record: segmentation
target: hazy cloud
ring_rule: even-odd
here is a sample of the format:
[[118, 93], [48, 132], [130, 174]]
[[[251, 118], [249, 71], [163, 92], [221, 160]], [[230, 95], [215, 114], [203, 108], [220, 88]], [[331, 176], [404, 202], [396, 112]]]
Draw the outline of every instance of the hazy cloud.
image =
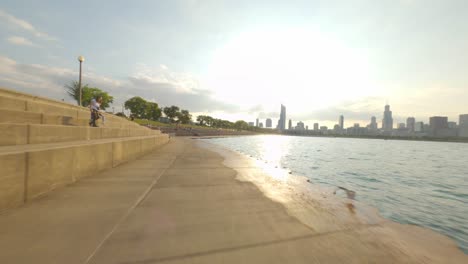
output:
[[[161, 106], [165, 106], [176, 105], [183, 109], [186, 109], [192, 112], [211, 112], [215, 111], [234, 112], [241, 110], [237, 107], [214, 99], [211, 91], [202, 89], [193, 84], [197, 81], [195, 80], [189, 80], [188, 75], [172, 72], [166, 67], [164, 74], [157, 73], [153, 73], [146, 71], [138, 72], [124, 80], [118, 80], [92, 73], [83, 74], [83, 84], [88, 84], [92, 87], [98, 87], [108, 92], [114, 96], [114, 104], [119, 106], [130, 97], [137, 96], [156, 102]], [[64, 85], [77, 79], [77, 71], [65, 68], [57, 68], [34, 64], [21, 64], [7, 57], [0, 56], [0, 86], [7, 88], [19, 90], [37, 95], [48, 97], [60, 100], [64, 99], [71, 102], [71, 100], [66, 94]]]
[[15, 45], [26, 46], [37, 46], [37, 45], [33, 43], [29, 40], [23, 37], [16, 36], [12, 36], [8, 38], [7, 37], [7, 41]]
[[1, 9], [0, 10], [0, 21], [2, 21], [7, 25], [12, 27], [21, 29], [28, 32], [32, 34], [36, 37], [47, 40], [56, 40], [56, 38], [48, 35], [48, 34], [38, 30], [30, 23], [24, 20], [18, 18], [12, 15]]

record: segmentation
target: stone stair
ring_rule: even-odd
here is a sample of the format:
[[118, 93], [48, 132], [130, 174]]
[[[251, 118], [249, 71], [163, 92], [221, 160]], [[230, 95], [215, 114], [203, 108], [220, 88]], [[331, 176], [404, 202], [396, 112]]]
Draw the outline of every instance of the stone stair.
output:
[[169, 137], [158, 130], [152, 130], [120, 117], [105, 113], [106, 120], [105, 125], [99, 123], [99, 127], [89, 127], [89, 109], [75, 105], [0, 88], [0, 211], [19, 206], [31, 200], [41, 196], [54, 189], [77, 181], [81, 178], [90, 176], [100, 171], [114, 167], [148, 153], [169, 141]]

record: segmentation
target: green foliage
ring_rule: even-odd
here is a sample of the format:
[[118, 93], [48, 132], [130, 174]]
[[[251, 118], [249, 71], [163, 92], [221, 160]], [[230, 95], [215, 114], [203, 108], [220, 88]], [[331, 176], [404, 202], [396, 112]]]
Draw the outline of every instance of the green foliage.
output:
[[[96, 98], [100, 96], [104, 99], [101, 105], [101, 109], [104, 110], [109, 107], [110, 103], [114, 102], [113, 101], [113, 97], [108, 94], [107, 92], [103, 91], [98, 88], [94, 87], [90, 87], [86, 84], [87, 85], [82, 86], [82, 106], [88, 107], [90, 103], [93, 98]], [[79, 85], [77, 81], [74, 81], [64, 86], [67, 90], [67, 94], [77, 101], [78, 106], [79, 104]]]
[[248, 123], [242, 120], [239, 120], [234, 123], [234, 128], [238, 130], [249, 130], [250, 127], [249, 127]]
[[208, 126], [216, 128], [221, 128], [230, 129], [234, 128], [234, 123], [231, 122], [227, 120], [217, 119], [210, 116], [204, 115], [200, 115], [199, 117], [198, 115], [196, 120], [197, 120], [201, 126]]
[[133, 116], [137, 118], [146, 118], [147, 114], [146, 115], [147, 107], [147, 101], [140, 97], [133, 97], [129, 99], [124, 103], [125, 109], [130, 110]]
[[156, 121], [161, 117], [162, 113], [157, 103], [153, 102], [149, 102], [140, 97], [133, 97], [129, 99], [124, 103], [125, 108], [131, 111], [132, 115], [134, 118], [145, 119]]
[[189, 124], [191, 121], [192, 117], [188, 110], [181, 110], [181, 111], [177, 113], [177, 115], [178, 121], [182, 123], [183, 124]]
[[157, 103], [151, 102], [146, 102], [146, 107], [144, 117], [147, 119], [151, 120], [156, 121], [161, 117], [162, 113], [160, 108], [159, 108]]
[[177, 114], [179, 111], [179, 107], [172, 105], [174, 106], [168, 107], [164, 107], [163, 110], [164, 114], [173, 122], [175, 121], [175, 118], [179, 115]]

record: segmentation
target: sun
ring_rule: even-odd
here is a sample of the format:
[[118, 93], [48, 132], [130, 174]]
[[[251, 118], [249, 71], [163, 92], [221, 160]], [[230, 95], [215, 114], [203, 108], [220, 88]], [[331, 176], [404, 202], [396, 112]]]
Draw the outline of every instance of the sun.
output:
[[371, 69], [368, 59], [360, 51], [347, 47], [344, 43], [317, 30], [294, 28], [265, 30], [245, 32], [234, 37], [223, 46], [215, 51], [204, 79], [205, 84], [213, 90], [216, 97], [224, 101], [248, 108], [260, 104], [266, 109], [276, 109], [280, 103], [287, 104], [289, 110], [303, 112], [326, 107], [338, 102], [373, 93], [376, 88], [373, 84], [371, 76]]

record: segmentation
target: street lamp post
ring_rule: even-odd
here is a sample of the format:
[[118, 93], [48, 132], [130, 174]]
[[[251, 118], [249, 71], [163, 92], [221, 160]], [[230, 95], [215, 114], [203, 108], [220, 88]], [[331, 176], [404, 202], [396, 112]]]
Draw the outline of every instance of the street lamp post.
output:
[[82, 106], [82, 89], [81, 85], [82, 73], [82, 62], [84, 61], [84, 57], [83, 56], [79, 56], [78, 58], [79, 64], [80, 65], [79, 68], [79, 84], [78, 82], [79, 88], [79, 105]]

